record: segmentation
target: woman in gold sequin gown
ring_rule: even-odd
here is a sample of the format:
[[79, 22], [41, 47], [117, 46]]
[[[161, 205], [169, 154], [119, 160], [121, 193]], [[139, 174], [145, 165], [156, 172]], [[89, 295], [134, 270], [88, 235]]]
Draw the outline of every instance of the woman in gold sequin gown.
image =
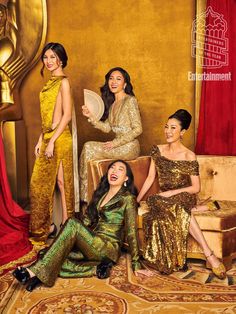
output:
[[213, 272], [221, 279], [225, 278], [225, 269], [209, 247], [191, 211], [196, 208], [196, 194], [200, 189], [200, 185], [198, 164], [195, 154], [184, 146], [181, 142], [182, 137], [189, 126], [191, 121], [191, 116], [186, 110], [180, 109], [170, 116], [165, 126], [165, 135], [167, 144], [163, 145], [153, 146], [151, 153], [151, 162], [148, 176], [136, 200], [140, 201], [154, 182], [157, 172], [160, 189], [160, 193], [148, 197], [147, 202], [150, 211], [143, 216], [145, 240], [145, 243], [143, 256], [150, 264], [161, 272], [168, 274], [172, 272], [185, 268], [187, 249], [187, 240], [189, 232], [202, 247], [203, 251], [212, 267]]
[[129, 245], [129, 249], [131, 256], [132, 268], [136, 275], [142, 274], [147, 276], [151, 275], [149, 271], [141, 269], [137, 238], [136, 216], [137, 208], [136, 195], [136, 190], [133, 184], [133, 174], [128, 164], [118, 159], [109, 165], [107, 173], [103, 176], [90, 204], [87, 209], [86, 215], [82, 221], [74, 218], [68, 219], [62, 230], [54, 242], [42, 258], [28, 268], [18, 268], [12, 273], [21, 283], [27, 283], [26, 289], [31, 291], [41, 282], [48, 286], [53, 286], [58, 274], [62, 277], [89, 277], [97, 274], [98, 278], [104, 278], [110, 275], [108, 270], [113, 264], [117, 262], [121, 253], [121, 248], [124, 242], [125, 234]]
[[62, 217], [62, 223], [64, 223], [68, 217], [72, 217], [74, 210], [73, 162], [72, 155], [72, 139], [70, 130], [68, 125], [71, 119], [72, 105], [71, 94], [69, 82], [62, 69], [67, 65], [67, 56], [63, 46], [57, 43], [49, 43], [44, 48], [42, 52], [41, 59], [43, 63], [43, 70], [45, 66], [51, 73], [51, 77], [42, 90], [40, 94], [40, 104], [42, 124], [42, 132], [39, 137], [35, 150], [36, 159], [32, 175], [30, 187], [30, 195], [31, 207], [30, 224], [31, 242], [39, 244], [43, 244], [50, 233], [56, 234], [56, 227], [53, 223], [51, 227], [52, 218], [53, 196], [56, 183], [61, 193], [61, 201], [63, 210]]
[[84, 201], [88, 201], [87, 196], [87, 165], [88, 161], [93, 160], [110, 158], [113, 159], [121, 159], [128, 160], [137, 158], [140, 153], [140, 146], [137, 138], [142, 132], [142, 127], [139, 109], [136, 98], [134, 96], [132, 84], [131, 85], [129, 74], [123, 69], [118, 67], [110, 70], [105, 77], [105, 83], [101, 90], [102, 96], [105, 106], [105, 111], [101, 121], [97, 121], [91, 114], [86, 106], [82, 107], [84, 115], [89, 118], [88, 120], [95, 128], [99, 129], [103, 132], [108, 133], [112, 130], [116, 137], [111, 141], [105, 142], [90, 141], [85, 143], [80, 158], [80, 198]]

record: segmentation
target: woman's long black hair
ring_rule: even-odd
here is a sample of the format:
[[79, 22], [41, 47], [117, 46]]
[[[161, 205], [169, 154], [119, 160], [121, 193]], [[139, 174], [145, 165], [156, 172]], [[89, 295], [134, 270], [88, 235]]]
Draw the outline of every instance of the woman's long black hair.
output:
[[126, 187], [123, 188], [127, 190], [132, 194], [136, 196], [138, 195], [137, 190], [135, 186], [134, 185], [134, 177], [131, 169], [128, 163], [122, 160], [114, 160], [108, 167], [108, 169], [106, 173], [101, 179], [99, 184], [97, 188], [93, 194], [92, 200], [90, 202], [87, 208], [87, 213], [89, 218], [90, 218], [92, 225], [96, 224], [98, 220], [98, 216], [97, 205], [102, 196], [109, 190], [108, 173], [108, 171], [112, 166], [114, 164], [117, 162], [120, 162], [124, 164], [126, 168], [126, 174], [128, 178], [126, 182]]
[[113, 71], [119, 71], [122, 75], [126, 84], [125, 88], [124, 90], [126, 94], [130, 95], [135, 96], [133, 91], [133, 87], [130, 81], [130, 77], [127, 71], [120, 67], [116, 67], [109, 70], [109, 71], [105, 76], [105, 83], [100, 89], [102, 98], [104, 102], [105, 108], [104, 114], [103, 115], [101, 119], [103, 121], [107, 119], [109, 113], [109, 109], [112, 104], [115, 100], [115, 98], [114, 93], [111, 92], [109, 88], [108, 82], [111, 75]]

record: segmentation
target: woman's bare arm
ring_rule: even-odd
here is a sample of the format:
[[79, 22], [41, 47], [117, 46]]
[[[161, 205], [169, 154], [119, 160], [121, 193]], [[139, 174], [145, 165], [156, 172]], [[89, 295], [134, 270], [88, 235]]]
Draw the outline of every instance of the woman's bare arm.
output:
[[141, 189], [137, 198], [137, 200], [139, 203], [150, 188], [152, 185], [155, 179], [156, 175], [156, 171], [155, 164], [152, 158], [151, 161], [149, 168], [149, 172], [147, 177]]

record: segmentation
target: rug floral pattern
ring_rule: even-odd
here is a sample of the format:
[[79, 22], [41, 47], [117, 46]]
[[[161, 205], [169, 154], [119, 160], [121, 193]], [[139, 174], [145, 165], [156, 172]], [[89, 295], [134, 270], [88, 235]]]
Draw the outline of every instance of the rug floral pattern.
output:
[[236, 313], [236, 262], [233, 269], [227, 273], [227, 278], [222, 281], [217, 279], [210, 271], [205, 269], [202, 264], [191, 263], [188, 272], [178, 272], [168, 276], [161, 275], [157, 271], [154, 277], [149, 278], [143, 277], [135, 277], [130, 268], [130, 261], [127, 255], [123, 255], [120, 259], [118, 264], [112, 270], [111, 277], [105, 280], [100, 280], [96, 278], [76, 279], [66, 279], [58, 278], [54, 287], [50, 288], [42, 286], [31, 293], [27, 292], [24, 287], [17, 283], [9, 273], [1, 277], [0, 286], [0, 313], [6, 314], [16, 314], [25, 313], [37, 314], [45, 313], [50, 314], [54, 313], [58, 314], [63, 313], [99, 314], [112, 313], [120, 314], [127, 313], [133, 314], [137, 313], [144, 314], [160, 313], [167, 314], [186, 314], [214, 314], [225, 313], [227, 314]]

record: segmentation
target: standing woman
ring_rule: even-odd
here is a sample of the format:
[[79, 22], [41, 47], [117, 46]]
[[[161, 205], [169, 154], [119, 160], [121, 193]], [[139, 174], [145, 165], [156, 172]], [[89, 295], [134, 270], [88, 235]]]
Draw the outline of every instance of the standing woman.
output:
[[191, 122], [191, 116], [186, 110], [180, 109], [170, 116], [165, 126], [166, 145], [155, 145], [151, 152], [151, 162], [148, 175], [138, 196], [137, 201], [139, 202], [150, 188], [155, 179], [157, 172], [161, 191], [157, 194], [148, 197], [147, 202], [150, 211], [144, 215], [144, 229], [145, 237], [144, 258], [151, 264], [160, 271], [168, 274], [174, 271], [184, 268], [186, 262], [187, 252], [187, 239], [189, 232], [193, 237], [201, 246], [206, 257], [212, 268], [213, 273], [221, 279], [225, 278], [226, 272], [224, 265], [220, 262], [209, 247], [197, 222], [191, 211], [196, 209], [196, 194], [200, 191], [199, 166], [195, 154], [184, 146], [181, 142], [183, 136], [185, 132], [189, 127]]
[[105, 76], [105, 84], [100, 89], [105, 106], [105, 110], [100, 122], [96, 120], [86, 106], [82, 107], [83, 111], [83, 115], [89, 118], [88, 120], [95, 128], [99, 129], [103, 132], [108, 133], [112, 130], [115, 134], [115, 138], [111, 141], [105, 142], [90, 141], [85, 143], [80, 158], [80, 196], [81, 200], [87, 202], [87, 165], [88, 161], [92, 160], [108, 158], [115, 159], [123, 159], [128, 160], [137, 158], [140, 153], [140, 146], [137, 138], [142, 132], [142, 126], [140, 114], [137, 101], [133, 92], [133, 87], [131, 83], [129, 74], [123, 69], [119, 67], [111, 69]]
[[42, 131], [35, 149], [35, 153], [36, 159], [30, 185], [31, 208], [30, 225], [31, 241], [43, 244], [48, 238], [56, 235], [57, 230], [56, 226], [52, 221], [53, 197], [56, 183], [61, 193], [62, 213], [62, 224], [73, 215], [74, 207], [73, 163], [72, 144], [72, 136], [68, 125], [71, 120], [72, 114], [72, 101], [70, 85], [68, 80], [63, 71], [64, 68], [67, 64], [68, 57], [64, 48], [60, 43], [49, 43], [43, 49], [41, 59], [43, 63], [42, 74], [45, 67], [51, 72], [51, 77], [42, 90], [40, 94], [40, 103], [42, 123]]

